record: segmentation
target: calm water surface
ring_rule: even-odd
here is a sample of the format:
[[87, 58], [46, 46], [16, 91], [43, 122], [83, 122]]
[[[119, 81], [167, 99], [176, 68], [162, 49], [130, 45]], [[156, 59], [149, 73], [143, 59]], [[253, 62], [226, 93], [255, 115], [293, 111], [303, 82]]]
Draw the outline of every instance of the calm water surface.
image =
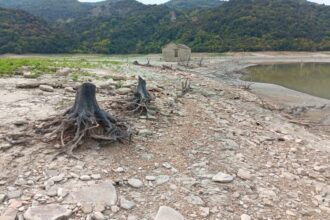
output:
[[280, 85], [294, 90], [306, 93], [323, 98], [330, 99], [330, 63], [295, 63], [291, 64], [282, 64], [260, 65], [247, 68], [248, 74], [242, 78], [245, 80], [250, 81], [268, 83]]

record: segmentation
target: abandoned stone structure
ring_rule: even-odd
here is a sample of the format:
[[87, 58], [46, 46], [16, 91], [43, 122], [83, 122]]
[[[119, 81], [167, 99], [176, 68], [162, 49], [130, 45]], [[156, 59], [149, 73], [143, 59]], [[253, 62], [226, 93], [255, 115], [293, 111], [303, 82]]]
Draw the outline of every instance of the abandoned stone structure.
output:
[[166, 45], [165, 45], [162, 49], [163, 60], [166, 62], [175, 62], [186, 61], [190, 59], [191, 55], [191, 49], [187, 46], [183, 44], [170, 43]]

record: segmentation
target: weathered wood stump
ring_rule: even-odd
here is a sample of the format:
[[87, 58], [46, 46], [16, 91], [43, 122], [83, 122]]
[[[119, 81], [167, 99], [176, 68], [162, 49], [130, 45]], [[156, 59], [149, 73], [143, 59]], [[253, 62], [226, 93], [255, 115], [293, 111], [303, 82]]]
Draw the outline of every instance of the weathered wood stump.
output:
[[48, 140], [57, 140], [60, 142], [62, 149], [55, 157], [55, 158], [60, 154], [66, 153], [70, 156], [76, 158], [73, 154], [73, 150], [87, 138], [112, 142], [116, 142], [117, 141], [122, 142], [130, 139], [130, 133], [128, 128], [124, 123], [120, 122], [108, 113], [101, 109], [98, 104], [96, 98], [96, 86], [90, 83], [85, 83], [80, 86], [77, 92], [74, 105], [62, 115], [49, 119], [47, 123], [42, 125], [38, 130], [41, 134], [47, 134]]

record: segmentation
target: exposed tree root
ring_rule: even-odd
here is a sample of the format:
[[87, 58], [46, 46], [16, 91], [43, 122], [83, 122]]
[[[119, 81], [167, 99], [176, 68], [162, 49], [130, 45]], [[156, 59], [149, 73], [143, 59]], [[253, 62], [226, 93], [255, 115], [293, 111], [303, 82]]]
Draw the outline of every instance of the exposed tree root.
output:
[[108, 113], [100, 109], [95, 97], [96, 89], [95, 85], [88, 83], [84, 83], [78, 90], [75, 101], [74, 106], [68, 110], [61, 116], [51, 118], [38, 129], [39, 132], [45, 135], [48, 140], [57, 140], [60, 142], [62, 149], [59, 153], [55, 155], [54, 159], [59, 155], [65, 153], [74, 158], [73, 152], [86, 138], [90, 138], [98, 140], [113, 142], [117, 141], [121, 142], [130, 140], [131, 135], [127, 126], [123, 123], [118, 121]]
[[119, 106], [123, 106], [124, 110], [128, 111], [128, 112], [140, 115], [148, 115], [149, 112], [150, 114], [150, 110], [155, 110], [150, 106], [151, 104], [152, 98], [148, 91], [146, 87], [146, 82], [143, 78], [139, 76], [138, 81], [138, 85], [132, 97], [129, 97], [128, 100], [122, 101], [116, 101], [121, 105]]

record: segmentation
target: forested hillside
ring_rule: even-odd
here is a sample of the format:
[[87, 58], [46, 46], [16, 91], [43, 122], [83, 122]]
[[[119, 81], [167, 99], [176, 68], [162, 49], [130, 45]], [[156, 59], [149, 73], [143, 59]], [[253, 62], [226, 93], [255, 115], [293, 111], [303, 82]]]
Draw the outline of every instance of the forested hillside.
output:
[[[58, 18], [48, 19], [48, 24], [25, 13], [24, 16], [16, 19], [12, 19], [10, 24], [7, 20], [11, 18], [8, 14], [2, 15], [2, 22], [0, 28], [0, 33], [10, 33], [18, 38], [25, 39], [29, 47], [22, 47], [21, 41], [10, 40], [7, 44], [5, 38], [1, 38], [2, 43], [8, 52], [17, 52], [19, 47], [21, 52], [59, 52], [63, 51], [87, 53], [141, 53], [160, 52], [161, 47], [165, 44], [172, 41], [189, 45], [195, 52], [251, 51], [262, 50], [305, 50], [309, 51], [320, 50], [330, 50], [330, 7], [313, 3], [303, 0], [231, 0], [227, 2], [222, 2], [221, 6], [211, 8], [199, 7], [196, 2], [217, 2], [206, 0], [193, 0], [188, 2], [196, 4], [193, 8], [188, 9], [169, 7], [170, 4], [183, 2], [179, 0], [175, 0], [163, 5], [145, 5], [134, 0], [109, 0], [104, 2], [89, 4], [83, 4], [74, 0], [60, 0], [66, 7], [67, 14], [58, 14]], [[29, 32], [16, 26], [31, 23], [23, 17], [34, 18], [38, 23], [35, 28], [49, 31], [35, 35], [48, 42], [59, 39], [48, 48], [46, 43], [42, 49], [31, 41], [24, 32]], [[47, 0], [13, 0], [13, 2], [34, 2]], [[63, 3], [71, 2], [73, 6]], [[52, 14], [54, 9], [48, 9]], [[76, 7], [76, 3], [83, 6]], [[77, 11], [71, 14], [70, 10]], [[5, 0], [0, 0], [0, 4]]]
[[68, 47], [70, 44], [70, 38], [65, 36], [65, 34], [60, 34], [55, 30], [53, 28], [49, 27], [47, 23], [25, 12], [17, 10], [6, 9], [0, 8], [0, 53], [54, 53], [70, 51]]
[[220, 6], [220, 5], [225, 2], [221, 0], [172, 0], [168, 2], [165, 5], [171, 8], [178, 9], [189, 9], [208, 8], [212, 8]]
[[83, 4], [76, 0], [0, 0], [0, 7], [6, 8], [19, 9], [26, 11], [34, 15], [42, 18], [47, 21], [51, 22], [70, 19], [81, 17], [87, 14], [89, 10], [93, 7], [93, 4]]

